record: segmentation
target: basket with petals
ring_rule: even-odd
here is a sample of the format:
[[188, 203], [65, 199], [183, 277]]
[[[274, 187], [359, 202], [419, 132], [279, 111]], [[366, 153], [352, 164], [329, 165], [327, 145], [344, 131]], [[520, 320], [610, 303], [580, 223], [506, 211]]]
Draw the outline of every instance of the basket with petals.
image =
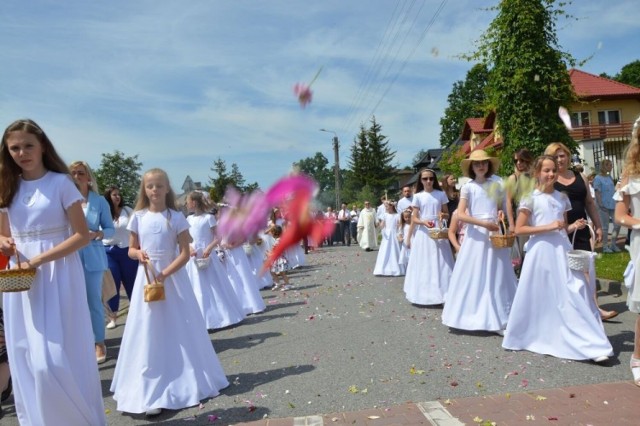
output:
[[429, 230], [429, 234], [430, 238], [437, 240], [440, 239], [448, 239], [448, 230], [446, 220], [442, 219], [440, 222], [441, 227], [437, 228], [433, 228]]
[[[592, 255], [593, 255], [593, 242], [592, 245], [592, 251], [571, 249], [572, 250], [567, 251], [567, 261], [570, 269], [577, 271], [588, 272], [590, 267]], [[589, 226], [590, 233], [592, 237], [592, 241], [595, 241], [595, 235], [593, 229]], [[576, 231], [573, 235], [571, 243], [572, 247], [575, 240]]]
[[21, 292], [30, 290], [36, 275], [36, 268], [27, 268], [25, 269], [20, 267], [21, 260], [17, 250], [16, 251], [18, 269], [8, 269], [10, 264], [7, 264], [7, 269], [0, 271], [0, 292]]
[[514, 233], [509, 233], [504, 220], [501, 220], [502, 225], [501, 229], [499, 233], [495, 233], [490, 235], [490, 239], [493, 247], [496, 248], [511, 248], [515, 241], [516, 237]]

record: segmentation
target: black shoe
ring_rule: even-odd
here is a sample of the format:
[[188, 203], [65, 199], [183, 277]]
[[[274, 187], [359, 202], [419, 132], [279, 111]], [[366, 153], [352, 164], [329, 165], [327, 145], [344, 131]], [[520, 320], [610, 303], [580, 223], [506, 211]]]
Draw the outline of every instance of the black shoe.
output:
[[12, 392], [12, 382], [10, 377], [6, 388], [1, 394], [0, 397], [0, 402], [5, 402], [10, 396]]

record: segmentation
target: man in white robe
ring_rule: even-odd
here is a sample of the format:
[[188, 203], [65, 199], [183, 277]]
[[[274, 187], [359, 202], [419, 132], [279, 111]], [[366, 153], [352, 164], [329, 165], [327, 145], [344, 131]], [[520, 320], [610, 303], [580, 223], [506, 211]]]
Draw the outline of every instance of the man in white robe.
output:
[[376, 210], [372, 208], [369, 202], [365, 200], [365, 207], [361, 211], [358, 220], [357, 228], [358, 232], [357, 236], [358, 243], [363, 250], [370, 251], [378, 247], [377, 241], [376, 216]]

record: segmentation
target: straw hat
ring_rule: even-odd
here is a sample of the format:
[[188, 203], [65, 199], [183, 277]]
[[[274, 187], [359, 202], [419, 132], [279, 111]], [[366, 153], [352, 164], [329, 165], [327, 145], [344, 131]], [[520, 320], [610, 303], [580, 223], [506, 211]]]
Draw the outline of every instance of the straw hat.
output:
[[468, 159], [462, 160], [461, 164], [461, 168], [464, 176], [469, 177], [470, 175], [470, 168], [473, 161], [480, 161], [489, 160], [493, 167], [493, 173], [497, 173], [498, 169], [500, 165], [500, 160], [494, 157], [490, 157], [484, 150], [474, 150], [470, 155]]

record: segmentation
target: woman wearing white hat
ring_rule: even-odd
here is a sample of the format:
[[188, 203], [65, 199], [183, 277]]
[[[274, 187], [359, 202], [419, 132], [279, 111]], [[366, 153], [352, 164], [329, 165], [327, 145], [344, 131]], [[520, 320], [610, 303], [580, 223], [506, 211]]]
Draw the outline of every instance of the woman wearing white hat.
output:
[[502, 335], [505, 328], [516, 289], [517, 280], [511, 262], [509, 248], [493, 248], [489, 236], [491, 232], [499, 232], [498, 213], [504, 193], [501, 184], [490, 177], [497, 171], [500, 164], [498, 158], [490, 157], [483, 149], [472, 152], [469, 158], [462, 161], [461, 167], [464, 175], [473, 179], [462, 187], [458, 209], [458, 219], [468, 224], [465, 236], [456, 260], [445, 302], [442, 318], [443, 324], [457, 329], [492, 331]]

